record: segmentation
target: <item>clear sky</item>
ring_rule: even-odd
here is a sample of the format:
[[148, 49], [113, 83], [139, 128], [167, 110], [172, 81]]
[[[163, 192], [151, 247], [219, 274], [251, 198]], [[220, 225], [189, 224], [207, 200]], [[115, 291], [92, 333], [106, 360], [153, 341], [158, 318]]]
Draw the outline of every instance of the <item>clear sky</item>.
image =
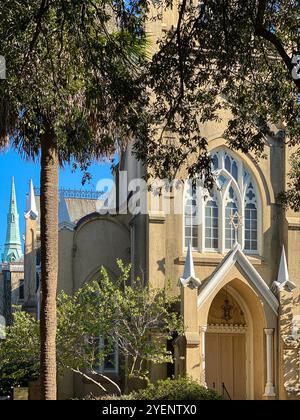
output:
[[[26, 200], [26, 194], [28, 191], [29, 180], [32, 179], [35, 186], [39, 187], [40, 171], [40, 164], [24, 161], [15, 151], [9, 150], [0, 154], [0, 257], [3, 251], [3, 246], [5, 242], [7, 214], [8, 210], [12, 177], [16, 178], [15, 179], [18, 209], [20, 217], [20, 226], [21, 238], [24, 233], [25, 224], [24, 221], [24, 216]], [[79, 189], [96, 190], [97, 183], [100, 179], [107, 178], [112, 178], [111, 171], [109, 163], [99, 163], [93, 165], [89, 171], [92, 176], [91, 182], [82, 186], [82, 172], [78, 170], [74, 172], [68, 167], [60, 171], [60, 187], [75, 189]]]

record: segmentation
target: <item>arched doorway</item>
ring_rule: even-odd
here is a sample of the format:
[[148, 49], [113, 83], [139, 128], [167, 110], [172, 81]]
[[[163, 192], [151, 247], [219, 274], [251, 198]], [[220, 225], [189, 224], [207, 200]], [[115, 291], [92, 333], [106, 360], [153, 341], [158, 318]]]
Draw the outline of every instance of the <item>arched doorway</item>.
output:
[[251, 361], [252, 353], [249, 344], [251, 343], [252, 327], [248, 310], [245, 304], [231, 286], [227, 285], [217, 293], [212, 302], [209, 310], [205, 342], [205, 363], [206, 383], [209, 388], [214, 389], [226, 398], [235, 400], [244, 399], [250, 398], [251, 388], [250, 380], [251, 376]]

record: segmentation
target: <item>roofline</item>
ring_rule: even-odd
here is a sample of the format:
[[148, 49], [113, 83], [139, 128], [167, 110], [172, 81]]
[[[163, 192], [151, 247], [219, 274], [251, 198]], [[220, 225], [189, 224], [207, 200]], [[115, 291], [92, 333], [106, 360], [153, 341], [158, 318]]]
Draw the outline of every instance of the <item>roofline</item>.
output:
[[239, 244], [236, 244], [234, 248], [229, 252], [221, 263], [217, 268], [203, 288], [200, 292], [198, 298], [198, 307], [202, 306], [205, 301], [209, 298], [214, 291], [216, 287], [221, 280], [236, 263], [242, 268], [253, 285], [265, 299], [272, 310], [278, 316], [279, 304], [277, 299], [263, 279], [245, 255], [242, 250]]

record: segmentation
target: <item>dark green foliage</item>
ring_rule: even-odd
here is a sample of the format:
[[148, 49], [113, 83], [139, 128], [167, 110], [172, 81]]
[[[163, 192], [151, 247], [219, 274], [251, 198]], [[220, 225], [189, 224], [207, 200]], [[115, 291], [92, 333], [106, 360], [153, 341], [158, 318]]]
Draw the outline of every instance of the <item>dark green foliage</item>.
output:
[[135, 392], [130, 395], [130, 399], [143, 400], [220, 400], [223, 398], [212, 390], [207, 389], [202, 386], [197, 382], [189, 378], [172, 379], [168, 378], [170, 379], [158, 381], [158, 383], [154, 385], [153, 384], [149, 385], [146, 389]]
[[157, 385], [151, 384], [145, 389], [140, 390], [127, 395], [122, 395], [121, 397], [115, 396], [108, 396], [97, 398], [90, 395], [85, 399], [93, 399], [112, 400], [116, 399], [123, 400], [158, 400], [156, 401], [165, 400], [221, 400], [224, 398], [214, 391], [203, 387], [197, 382], [189, 378], [169, 379], [158, 381]]
[[[199, 2], [181, 1], [176, 4], [170, 0], [167, 4], [178, 8], [178, 20], [159, 42], [159, 47], [149, 67], [148, 81], [154, 93], [154, 106], [148, 111], [148, 117], [155, 126], [149, 142], [139, 142], [136, 147], [137, 154], [154, 169], [155, 174], [163, 178], [176, 176], [181, 167], [192, 177], [205, 176], [206, 183], [211, 186], [213, 182], [210, 171], [209, 158], [207, 151], [207, 140], [202, 126], [207, 122], [219, 119], [221, 109], [230, 111], [231, 115], [229, 123], [222, 136], [227, 140], [229, 146], [244, 152], [252, 151], [258, 156], [262, 156], [267, 135], [277, 135], [278, 130], [285, 130], [288, 145], [298, 145], [300, 141], [300, 126], [298, 116], [297, 94], [300, 87], [300, 81], [292, 76], [293, 65], [292, 58], [298, 47], [299, 1], [283, 0], [275, 2], [271, 0], [228, 1], [210, 0]], [[191, 154], [195, 157], [191, 164]]]
[[[13, 393], [13, 388], [18, 386], [22, 386], [27, 387], [29, 382], [37, 379], [38, 377], [37, 372], [31, 369], [31, 366], [24, 364], [13, 364], [12, 362], [11, 366], [7, 366], [3, 369], [0, 370], [0, 397], [8, 396], [12, 399]], [[16, 371], [20, 372], [24, 372], [24, 376], [21, 378], [15, 378], [14, 375]]]
[[38, 158], [43, 134], [47, 128], [56, 139], [61, 164], [72, 161], [86, 169], [93, 158], [98, 158], [104, 155], [111, 156], [116, 146], [116, 141], [127, 141], [135, 129], [137, 115], [144, 97], [141, 92], [138, 69], [143, 61], [146, 43], [139, 17], [134, 14], [130, 5], [125, 6], [122, 1], [100, 0], [71, 1], [67, 0], [43, 0], [34, 2], [27, 0], [6, 0], [1, 3], [0, 16], [0, 33], [1, 43], [0, 54], [5, 57], [7, 66], [7, 79], [0, 81], [0, 148], [10, 142], [28, 158]]

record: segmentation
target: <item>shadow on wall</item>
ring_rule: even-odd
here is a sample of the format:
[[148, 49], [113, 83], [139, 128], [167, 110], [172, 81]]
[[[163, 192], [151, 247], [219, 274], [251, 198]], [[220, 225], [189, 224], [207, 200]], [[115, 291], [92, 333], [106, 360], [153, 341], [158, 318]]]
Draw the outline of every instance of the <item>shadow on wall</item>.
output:
[[300, 396], [300, 340], [293, 336], [293, 326], [294, 322], [293, 307], [295, 307], [296, 301], [299, 302], [299, 296], [294, 300], [290, 293], [282, 292], [281, 295], [280, 331], [280, 333], [283, 346], [283, 357], [284, 367], [283, 371], [284, 379], [284, 386], [288, 396], [292, 398]]

